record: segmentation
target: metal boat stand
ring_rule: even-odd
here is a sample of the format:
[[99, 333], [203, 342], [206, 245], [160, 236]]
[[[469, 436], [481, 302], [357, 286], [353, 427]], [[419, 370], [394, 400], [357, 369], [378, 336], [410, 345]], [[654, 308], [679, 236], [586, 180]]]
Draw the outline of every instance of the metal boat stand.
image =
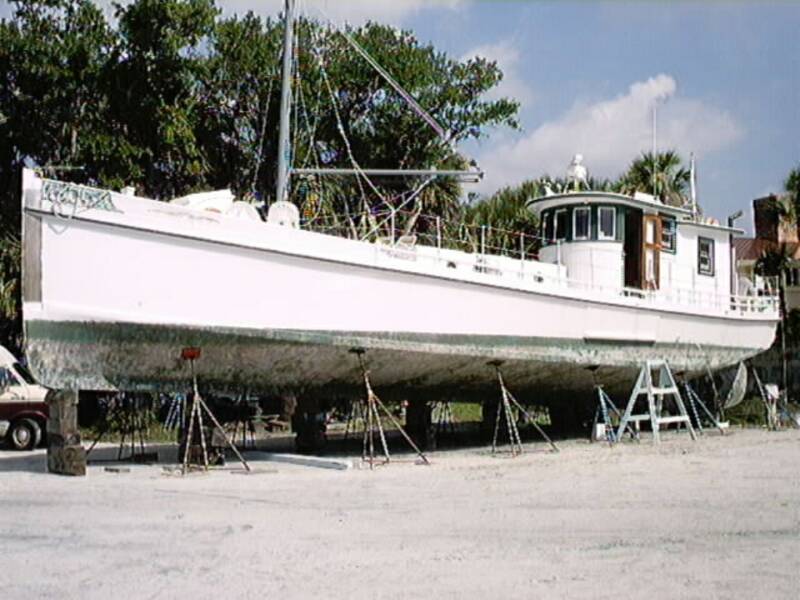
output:
[[[120, 434], [120, 438], [116, 461], [121, 462], [129, 461], [134, 463], [157, 462], [157, 452], [147, 452], [146, 447], [145, 434], [148, 428], [146, 420], [141, 413], [142, 408], [138, 404], [139, 397], [127, 397], [124, 392], [117, 392], [113, 398], [97, 436], [86, 451], [87, 460], [97, 445], [113, 428]], [[124, 456], [128, 441], [129, 456]], [[109, 459], [100, 459], [92, 462], [105, 462]], [[112, 428], [112, 423], [117, 423], [116, 427]]]
[[756, 385], [765, 410], [765, 424], [768, 430], [777, 431], [780, 427], [780, 421], [778, 415], [778, 404], [779, 398], [769, 393], [761, 380], [756, 369], [751, 362], [750, 369], [753, 374]]
[[251, 472], [251, 468], [229, 437], [221, 425], [200, 395], [198, 387], [194, 361], [200, 356], [200, 348], [184, 348], [181, 355], [184, 360], [188, 360], [190, 364], [193, 390], [193, 396], [190, 409], [186, 442], [181, 468], [181, 474], [185, 475], [190, 469], [190, 458], [193, 434], [196, 421], [202, 450], [203, 462], [202, 467], [207, 472], [209, 468], [208, 455], [204, 430], [203, 417], [204, 411], [216, 429], [222, 436], [233, 451], [247, 472]]
[[365, 419], [362, 400], [351, 402], [350, 410], [348, 412], [343, 439], [346, 443], [351, 433], [355, 434], [356, 428], [356, 423], [360, 420], [364, 421]]
[[501, 392], [501, 400], [498, 404], [492, 446], [492, 453], [497, 453], [497, 442], [500, 425], [501, 413], [504, 417], [507, 425], [512, 458], [524, 452], [520, 436], [512, 406], [520, 413], [524, 415], [526, 419], [550, 445], [555, 452], [560, 452], [558, 447], [535, 421], [524, 407], [519, 403], [506, 386], [502, 374], [501, 367], [504, 361], [490, 361], [487, 365], [494, 367], [497, 377]]
[[399, 422], [383, 403], [372, 388], [369, 376], [369, 371], [365, 365], [364, 356], [366, 350], [362, 348], [354, 348], [349, 351], [356, 355], [365, 385], [366, 396], [363, 407], [362, 416], [365, 412], [362, 451], [362, 461], [369, 463], [370, 471], [375, 467], [375, 452], [374, 433], [377, 428], [385, 458], [382, 464], [388, 464], [390, 460], [390, 455], [378, 408], [382, 410], [406, 441], [426, 465], [430, 464], [426, 456], [413, 441]]
[[[647, 360], [642, 365], [638, 376], [616, 434], [617, 441], [631, 422], [637, 425], [642, 421], [650, 421], [652, 430], [654, 444], [660, 443], [660, 437], [659, 430], [661, 425], [674, 423], [679, 425], [684, 424], [692, 439], [696, 441], [696, 435], [690, 419], [671, 371], [665, 360]], [[664, 397], [672, 396], [680, 414], [672, 416], [662, 416]], [[647, 413], [632, 414], [639, 398], [644, 395], [647, 399]], [[653, 377], [654, 369], [658, 374], [658, 384], [654, 386]]]
[[455, 425], [451, 402], [448, 400], [440, 400], [433, 403], [432, 410], [432, 420], [435, 424], [435, 430], [437, 439], [444, 434], [455, 435]]
[[[605, 391], [602, 385], [597, 382], [596, 373], [599, 367], [593, 366], [587, 368], [591, 373], [594, 387], [597, 393], [598, 401], [598, 405], [594, 416], [590, 441], [595, 441], [595, 437], [596, 427], [602, 417], [603, 420], [606, 439], [611, 447], [617, 442], [616, 431], [611, 416], [612, 411], [619, 422], [623, 416], [610, 397]], [[633, 439], [640, 441], [639, 433], [628, 424], [627, 430]]]
[[[681, 383], [695, 422], [697, 431], [702, 436], [705, 432], [702, 423], [702, 416], [705, 416], [716, 429], [718, 429], [721, 435], [725, 435], [725, 430], [728, 426], [728, 423], [719, 421], [700, 398], [688, 381], [684, 380]], [[698, 410], [698, 405], [702, 411], [702, 415]]]

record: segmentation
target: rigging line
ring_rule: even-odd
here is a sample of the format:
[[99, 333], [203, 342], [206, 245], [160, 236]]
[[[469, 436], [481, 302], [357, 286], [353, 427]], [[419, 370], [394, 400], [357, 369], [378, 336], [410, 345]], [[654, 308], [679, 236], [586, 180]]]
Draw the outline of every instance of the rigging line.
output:
[[[301, 164], [301, 168], [307, 166], [312, 157], [316, 166], [320, 169], [320, 165], [316, 143], [316, 132], [320, 119], [319, 111], [316, 112], [313, 124], [310, 119], [300, 66], [299, 50], [298, 51], [296, 70], [297, 86], [297, 101], [295, 127], [295, 148], [294, 157], [299, 157], [297, 150], [300, 139], [300, 132], [299, 121], [303, 120], [308, 138], [308, 146]], [[322, 210], [322, 203], [325, 196], [325, 190], [322, 178], [314, 178], [314, 182], [318, 188], [318, 197], [320, 201], [316, 203], [314, 214], [310, 217], [306, 217], [307, 224], [311, 224], [319, 217]], [[316, 106], [319, 106], [322, 91], [321, 86], [317, 86]], [[316, 37], [313, 29], [309, 31], [311, 37]], [[298, 35], [298, 42], [296, 46], [299, 49], [299, 32]]]
[[378, 223], [360, 239], [363, 241], [367, 239], [367, 237], [379, 229], [384, 224], [391, 220], [395, 213], [417, 197], [423, 190], [426, 186], [435, 179], [431, 176], [426, 179], [416, 190], [395, 209], [392, 209], [390, 215]]
[[[326, 88], [331, 97], [331, 101], [337, 123], [337, 127], [344, 140], [345, 146], [348, 152], [348, 156], [358, 172], [360, 167], [353, 157], [349, 142], [344, 132], [335, 96], [333, 93], [321, 53], [323, 46], [320, 42], [318, 33], [314, 31], [314, 43], [312, 46], [312, 54], [318, 63], [321, 75]], [[344, 207], [347, 220], [354, 233], [356, 227], [352, 216], [350, 212], [349, 202], [344, 198]], [[355, 178], [360, 190], [363, 204], [368, 205], [366, 194], [360, 176]], [[318, 91], [318, 100], [321, 96], [321, 85]], [[325, 46], [327, 49], [327, 39]]]
[[[378, 189], [364, 172], [352, 153], [352, 149], [344, 128], [335, 94], [333, 90], [326, 70], [324, 67], [322, 60], [320, 60], [321, 73], [326, 87], [331, 99], [337, 124], [337, 128], [343, 140], [350, 160], [354, 168], [360, 176], [356, 178], [362, 193], [362, 199], [365, 200], [366, 193], [360, 181], [360, 177], [364, 179], [372, 190], [381, 200], [385, 205], [390, 206], [384, 197]], [[368, 202], [364, 202], [368, 207]]]
[[340, 32], [355, 50], [360, 55], [379, 73], [412, 109], [438, 134], [443, 141], [447, 142], [449, 138], [448, 134], [428, 112], [403, 88], [400, 85], [395, 79], [368, 54], [364, 48], [360, 46], [348, 32], [341, 30]]
[[[292, 69], [292, 90], [298, 90], [298, 101], [302, 83], [300, 69], [299, 42], [299, 26], [294, 28], [293, 33], [294, 37], [293, 44]], [[289, 167], [296, 160], [299, 135], [300, 101], [292, 102], [293, 114], [292, 136], [290, 152], [291, 162]]]
[[255, 192], [260, 168], [263, 157], [263, 148], [266, 129], [269, 113], [270, 104], [273, 88], [274, 78], [270, 73], [268, 91], [266, 99], [265, 108], [261, 126], [260, 136], [258, 146], [256, 157], [256, 164], [254, 170], [251, 191]]
[[[413, 96], [409, 93], [360, 45], [355, 40], [344, 28], [334, 28], [335, 31], [342, 35], [358, 54], [372, 66], [407, 103], [442, 139], [445, 143], [449, 143], [451, 136], [416, 100]], [[315, 7], [332, 26], [334, 23], [330, 16], [319, 6]]]
[[[298, 68], [298, 82], [297, 91], [298, 105], [301, 116], [305, 124], [305, 128], [308, 136], [308, 148], [301, 163], [301, 168], [305, 168], [308, 164], [312, 154], [316, 155], [315, 150], [315, 144], [316, 140], [315, 135], [320, 118], [317, 110], [313, 124], [309, 116], [309, 112], [301, 76]], [[318, 86], [317, 91], [317, 107], [319, 104], [319, 96], [322, 88]]]

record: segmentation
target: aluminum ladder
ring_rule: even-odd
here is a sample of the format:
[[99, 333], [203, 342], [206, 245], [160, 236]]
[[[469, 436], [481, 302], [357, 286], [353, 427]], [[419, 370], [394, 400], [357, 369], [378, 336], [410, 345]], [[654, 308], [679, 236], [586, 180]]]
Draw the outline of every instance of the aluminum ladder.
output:
[[[692, 440], [696, 440], [696, 435], [670, 368], [665, 360], [648, 360], [643, 363], [638, 376], [616, 434], [616, 439], [621, 440], [624, 432], [629, 423], [635, 423], [638, 429], [639, 422], [650, 421], [653, 435], [653, 442], [657, 445], [660, 441], [659, 429], [662, 425], [673, 424], [683, 424], [690, 433]], [[662, 416], [664, 398], [672, 396], [679, 413], [678, 415]], [[634, 407], [641, 396], [647, 396], [647, 413], [633, 414]], [[657, 373], [657, 385], [654, 381], [653, 372]]]

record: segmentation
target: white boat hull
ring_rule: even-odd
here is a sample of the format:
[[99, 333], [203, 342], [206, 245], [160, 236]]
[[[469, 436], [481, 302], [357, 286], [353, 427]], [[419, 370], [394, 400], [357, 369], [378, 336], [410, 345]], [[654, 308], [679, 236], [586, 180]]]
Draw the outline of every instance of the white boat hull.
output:
[[441, 261], [413, 260], [378, 246], [260, 223], [251, 223], [128, 197], [113, 197], [113, 210], [92, 207], [67, 214], [47, 201], [34, 184], [26, 191], [24, 311], [28, 360], [38, 379], [49, 388], [148, 389], [185, 388], [190, 369], [180, 358], [182, 347], [199, 346], [203, 353], [196, 366], [200, 380], [216, 386], [311, 394], [352, 393], [363, 386], [351, 348], [366, 348], [373, 384], [387, 394], [443, 394], [467, 400], [495, 385], [489, 360], [503, 360], [506, 380], [516, 389], [538, 395], [569, 394], [591, 388], [591, 376], [585, 367], [598, 366], [598, 379], [615, 390], [629, 389], [638, 363], [648, 358], [666, 358], [677, 371], [697, 372], [729, 366], [770, 346], [777, 318], [774, 311], [743, 312], [724, 305], [687, 308], [590, 289], [578, 289], [531, 275], [536, 263], [521, 264], [519, 273], [488, 273]]

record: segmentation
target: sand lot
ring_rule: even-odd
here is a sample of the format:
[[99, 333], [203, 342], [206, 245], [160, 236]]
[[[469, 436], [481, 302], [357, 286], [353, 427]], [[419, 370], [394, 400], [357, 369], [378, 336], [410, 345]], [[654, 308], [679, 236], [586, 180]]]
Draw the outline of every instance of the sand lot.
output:
[[563, 444], [561, 454], [548, 454], [542, 444], [527, 445], [527, 454], [516, 459], [492, 457], [485, 448], [435, 453], [430, 468], [407, 461], [375, 470], [336, 471], [257, 461], [258, 474], [246, 476], [223, 471], [180, 478], [163, 475], [159, 466], [135, 466], [130, 473], [114, 474], [93, 466], [85, 479], [75, 479], [43, 474], [43, 452], [29, 455], [0, 451], [0, 586], [5, 598], [370, 598], [798, 598], [800, 589], [800, 432], [733, 431], [723, 438], [711, 433], [693, 445], [685, 436], [668, 435], [660, 448], [629, 443], [613, 448], [576, 441]]

